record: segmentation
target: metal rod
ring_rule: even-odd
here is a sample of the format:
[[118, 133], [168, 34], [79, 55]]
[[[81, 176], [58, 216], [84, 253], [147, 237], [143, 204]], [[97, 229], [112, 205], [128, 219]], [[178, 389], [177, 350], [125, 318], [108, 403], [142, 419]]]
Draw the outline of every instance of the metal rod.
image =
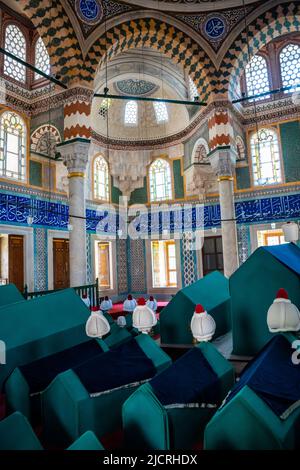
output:
[[24, 66], [37, 73], [48, 80], [63, 88], [63, 89], [67, 89], [68, 87], [63, 83], [59, 80], [49, 75], [38, 69], [34, 66], [24, 61], [18, 57], [11, 53], [0, 47], [0, 53], [1, 53], [14, 60]]
[[109, 99], [124, 100], [129, 101], [127, 100], [137, 101], [156, 102], [160, 102], [176, 104], [184, 105], [199, 106], [207, 106], [207, 103], [199, 101], [178, 100], [172, 99], [155, 98], [147, 97], [139, 97], [128, 95], [130, 96], [113, 95], [102, 93], [96, 93], [93, 97], [100, 98]]
[[234, 104], [250, 100], [254, 100], [254, 99], [262, 97], [267, 96], [274, 94], [280, 93], [291, 90], [296, 88], [300, 88], [300, 83], [296, 85], [292, 85], [275, 89], [265, 92], [250, 96], [240, 98], [232, 101], [232, 104]]

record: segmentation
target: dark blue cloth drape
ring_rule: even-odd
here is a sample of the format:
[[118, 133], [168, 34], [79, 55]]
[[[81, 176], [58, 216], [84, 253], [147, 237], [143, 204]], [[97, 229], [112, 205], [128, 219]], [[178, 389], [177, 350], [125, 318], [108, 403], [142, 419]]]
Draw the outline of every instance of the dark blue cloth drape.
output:
[[69, 369], [94, 356], [101, 354], [102, 350], [97, 341], [91, 340], [60, 352], [35, 361], [20, 367], [20, 370], [27, 382], [31, 393], [36, 393], [45, 389], [58, 374]]
[[82, 383], [90, 394], [98, 393], [120, 387], [129, 384], [142, 381], [155, 376], [156, 370], [151, 360], [146, 355], [135, 340], [133, 339], [124, 344], [99, 356], [93, 358], [81, 364], [73, 369]]
[[219, 382], [218, 377], [204, 356], [199, 348], [195, 347], [185, 354], [170, 367], [151, 380], [150, 383], [155, 393], [162, 405], [197, 403], [217, 404], [220, 400]]
[[300, 399], [300, 365], [293, 364], [292, 357], [293, 350], [289, 341], [283, 335], [276, 335], [248, 365], [242, 375], [240, 380], [233, 389], [227, 398], [226, 403], [229, 401], [246, 385], [252, 389], [279, 417], [298, 400]]

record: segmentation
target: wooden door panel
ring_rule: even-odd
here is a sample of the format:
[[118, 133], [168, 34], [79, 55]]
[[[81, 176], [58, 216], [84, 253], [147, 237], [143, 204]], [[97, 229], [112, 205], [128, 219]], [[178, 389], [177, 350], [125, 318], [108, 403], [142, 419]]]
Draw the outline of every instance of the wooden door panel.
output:
[[22, 292], [24, 291], [24, 237], [21, 235], [9, 235], [8, 239], [9, 251], [8, 255], [9, 271], [9, 282], [15, 284], [18, 289]]
[[69, 281], [69, 241], [64, 239], [53, 239], [53, 263], [54, 285], [54, 289], [61, 289], [69, 287], [70, 282]]

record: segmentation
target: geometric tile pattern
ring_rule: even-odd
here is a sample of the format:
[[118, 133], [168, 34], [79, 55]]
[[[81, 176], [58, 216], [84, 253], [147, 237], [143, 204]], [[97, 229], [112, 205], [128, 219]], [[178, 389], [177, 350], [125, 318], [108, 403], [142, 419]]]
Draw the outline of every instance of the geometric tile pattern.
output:
[[47, 231], [42, 228], [35, 228], [34, 231], [34, 291], [43, 291], [48, 289], [47, 282], [47, 268], [48, 270], [47, 261], [48, 256], [47, 249]]
[[127, 261], [127, 240], [125, 239], [117, 239], [117, 257], [118, 279], [118, 293], [121, 294], [126, 294], [128, 291], [128, 273], [127, 268], [128, 270]]
[[130, 240], [130, 267], [131, 289], [131, 293], [146, 293], [146, 277], [145, 254], [145, 245], [144, 240], [140, 239], [135, 240]]
[[243, 225], [237, 227], [237, 238], [238, 246], [239, 264], [241, 265], [246, 261], [250, 254], [249, 251], [249, 227]]
[[192, 249], [193, 239], [193, 232], [185, 232], [182, 237], [181, 244], [181, 259], [182, 267], [181, 265], [182, 273], [182, 279], [184, 287], [188, 286], [197, 281], [197, 266], [196, 251]]
[[90, 233], [86, 233], [86, 245], [87, 265], [87, 284], [95, 283], [94, 282], [95, 280], [92, 271], [92, 256], [91, 252], [92, 246], [92, 238]]

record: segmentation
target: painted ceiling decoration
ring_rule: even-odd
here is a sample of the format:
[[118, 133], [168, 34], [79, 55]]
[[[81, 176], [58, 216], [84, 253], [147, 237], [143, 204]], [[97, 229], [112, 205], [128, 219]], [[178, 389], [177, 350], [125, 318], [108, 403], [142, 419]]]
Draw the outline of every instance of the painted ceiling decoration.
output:
[[[199, 45], [191, 38], [182, 31], [171, 25], [155, 19], [144, 18], [128, 21], [114, 27], [94, 43], [89, 52], [86, 61], [86, 69], [95, 74], [98, 68], [105, 65], [107, 61], [118, 54], [127, 50], [145, 47], [149, 47], [160, 52], [170, 58], [176, 63], [183, 67], [199, 89], [199, 94], [201, 99], [206, 100], [209, 94], [214, 88], [217, 82], [212, 78], [214, 74], [215, 69], [209, 57]], [[99, 57], [103, 57], [102, 58], [99, 65]]]
[[84, 23], [90, 24], [94, 25], [100, 22], [103, 16], [103, 8], [101, 0], [75, 0], [75, 6], [77, 14]]
[[[161, 10], [175, 12], [175, 11], [188, 12], [217, 11], [231, 8], [240, 7], [242, 4], [242, 0], [175, 0], [127, 0], [126, 3], [144, 8], [148, 8]], [[245, 4], [257, 3], [257, 0], [245, 0]]]
[[[223, 11], [222, 13], [211, 13], [213, 14], [201, 13], [196, 15], [190, 14], [176, 14], [176, 17], [190, 26], [209, 43], [215, 51], [218, 51], [222, 44], [225, 37], [232, 31], [234, 27], [244, 19], [245, 13], [244, 8], [238, 8], [227, 11]], [[249, 5], [246, 9], [246, 15], [253, 11], [255, 7]]]
[[149, 81], [136, 79], [128, 79], [126, 80], [120, 80], [114, 84], [116, 89], [119, 93], [124, 95], [141, 96], [147, 96], [152, 95], [156, 90], [157, 92], [158, 86], [154, 83]]
[[[112, 0], [67, 0], [73, 11], [75, 9], [77, 15], [80, 21], [79, 22], [82, 32], [86, 39], [100, 24], [109, 19], [113, 17], [132, 10], [134, 7], [129, 6], [129, 5]], [[89, 18], [95, 16], [95, 19]], [[98, 16], [96, 13], [97, 10]]]
[[[111, 22], [106, 34], [96, 35], [97, 40], [91, 45], [84, 58], [78, 38], [78, 24], [76, 29], [63, 6], [67, 1], [72, 2], [77, 0], [19, 0], [19, 4], [23, 7], [25, 13], [37, 29], [49, 51], [54, 74], [58, 74], [68, 84], [83, 84], [92, 86], [96, 74], [100, 67], [113, 57], [125, 51], [142, 47], [151, 48], [168, 57], [175, 63], [182, 67], [194, 82], [199, 91], [200, 99], [206, 100], [211, 93], [227, 94], [230, 88], [232, 97], [239, 95], [238, 80], [248, 61], [248, 41], [250, 45], [250, 51], [253, 55], [266, 44], [280, 35], [300, 31], [300, 3], [295, 1], [285, 1], [255, 17], [256, 5], [248, 5], [253, 20], [249, 24], [250, 37], [243, 28], [240, 33], [233, 34], [239, 23], [243, 26], [242, 20], [244, 13], [242, 8], [214, 13], [194, 15], [184, 14], [187, 23], [190, 17], [190, 25], [195, 29], [198, 21], [200, 28], [197, 34], [187, 33], [184, 24], [177, 20], [177, 27], [172, 24], [173, 17], [162, 14], [163, 20], [145, 17], [134, 18], [140, 12], [131, 11], [130, 15], [133, 19], [128, 20], [128, 13], [119, 14], [118, 24]], [[122, 5], [111, 0], [91, 0], [102, 6], [104, 15], [108, 5]], [[228, 37], [231, 43], [227, 45], [224, 57], [218, 56], [217, 52], [225, 40], [229, 42]], [[205, 46], [208, 42], [208, 36], [216, 54], [206, 52]], [[176, 18], [183, 20], [183, 15], [176, 14]], [[260, 12], [265, 10], [260, 1]], [[123, 6], [127, 7], [128, 2], [123, 2]], [[205, 35], [207, 42], [202, 39]], [[216, 68], [215, 63], [221, 64]], [[219, 5], [217, 0], [213, 4]], [[170, 2], [175, 4], [183, 2]]]

